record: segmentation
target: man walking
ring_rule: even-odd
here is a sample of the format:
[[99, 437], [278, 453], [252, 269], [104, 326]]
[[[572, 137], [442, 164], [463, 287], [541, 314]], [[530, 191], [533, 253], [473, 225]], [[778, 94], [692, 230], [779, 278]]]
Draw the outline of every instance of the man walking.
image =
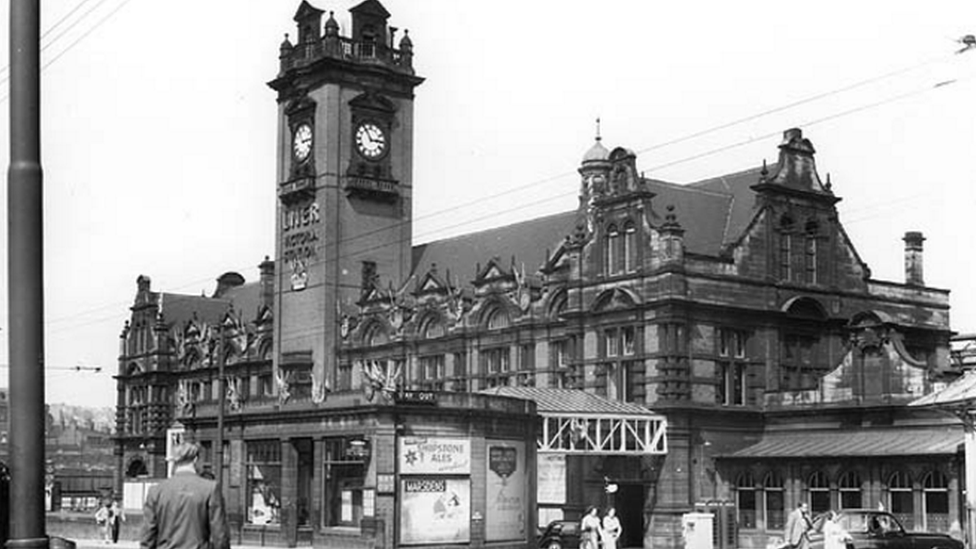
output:
[[808, 514], [808, 503], [802, 502], [797, 507], [788, 517], [785, 530], [786, 536], [786, 540], [789, 546], [794, 549], [800, 548], [805, 549], [808, 543], [806, 532], [812, 526]]
[[181, 443], [173, 450], [174, 472], [172, 477], [150, 488], [145, 501], [143, 526], [141, 538], [141, 549], [230, 549], [230, 540], [222, 496], [215, 482], [198, 476], [198, 445], [190, 443]]

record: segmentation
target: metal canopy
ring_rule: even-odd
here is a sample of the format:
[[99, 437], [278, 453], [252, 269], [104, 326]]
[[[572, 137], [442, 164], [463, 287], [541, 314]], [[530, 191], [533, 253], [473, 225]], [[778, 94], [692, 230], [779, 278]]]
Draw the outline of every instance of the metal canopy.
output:
[[667, 453], [666, 432], [667, 418], [637, 404], [614, 400], [582, 390], [570, 389], [527, 387], [500, 387], [487, 390], [482, 393], [520, 398], [534, 401], [543, 424], [538, 441], [538, 452], [545, 453], [617, 455], [662, 455]]
[[554, 413], [542, 413], [543, 425], [538, 444], [538, 452], [574, 454], [631, 455], [646, 455], [651, 454], [662, 455], [667, 453], [666, 434], [666, 419], [662, 416], [653, 415], [639, 416], [615, 416], [581, 413], [574, 414]]

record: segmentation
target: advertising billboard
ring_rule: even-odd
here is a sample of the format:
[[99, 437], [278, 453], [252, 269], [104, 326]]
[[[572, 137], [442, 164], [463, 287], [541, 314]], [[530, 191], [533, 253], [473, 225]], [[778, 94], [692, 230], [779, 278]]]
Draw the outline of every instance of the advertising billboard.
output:
[[520, 441], [488, 441], [486, 447], [486, 486], [485, 533], [486, 541], [506, 541], [526, 539], [525, 518], [528, 503], [527, 497], [525, 443]]
[[401, 479], [400, 545], [466, 543], [470, 541], [470, 480], [466, 478], [453, 478], [441, 476], [418, 476]]

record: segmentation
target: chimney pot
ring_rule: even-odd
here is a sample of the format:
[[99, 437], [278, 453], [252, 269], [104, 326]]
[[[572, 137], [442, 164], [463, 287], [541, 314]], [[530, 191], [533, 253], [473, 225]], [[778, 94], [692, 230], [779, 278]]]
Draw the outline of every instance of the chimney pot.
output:
[[903, 239], [905, 243], [905, 281], [907, 285], [924, 286], [923, 257], [923, 243], [925, 238], [921, 232], [915, 231], [905, 232]]

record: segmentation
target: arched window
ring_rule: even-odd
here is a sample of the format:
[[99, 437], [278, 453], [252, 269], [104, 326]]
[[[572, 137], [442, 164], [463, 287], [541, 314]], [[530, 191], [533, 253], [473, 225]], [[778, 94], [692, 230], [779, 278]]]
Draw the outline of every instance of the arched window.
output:
[[755, 528], [756, 524], [756, 515], [757, 507], [756, 488], [754, 480], [750, 473], [746, 472], [739, 475], [736, 485], [736, 502], [738, 513], [738, 521], [741, 528]]
[[429, 315], [424, 321], [421, 327], [420, 332], [421, 337], [427, 339], [431, 339], [443, 337], [445, 333], [444, 325], [435, 315]]
[[906, 530], [910, 530], [914, 529], [914, 502], [912, 480], [909, 474], [902, 471], [898, 471], [891, 474], [888, 480], [888, 503], [887, 507], [892, 514], [902, 523]]
[[784, 485], [782, 477], [777, 473], [771, 472], [766, 475], [764, 482], [764, 500], [766, 523], [766, 530], [778, 530], [785, 528], [785, 508]]
[[604, 270], [607, 275], [613, 274], [618, 271], [619, 251], [618, 247], [619, 245], [620, 234], [616, 225], [610, 225], [607, 228], [604, 244], [604, 257], [605, 261]]
[[629, 221], [624, 225], [623, 246], [623, 250], [624, 272], [631, 272], [636, 268], [638, 260], [636, 234], [636, 228], [633, 222]]
[[924, 520], [923, 529], [927, 531], [942, 532], [947, 532], [949, 528], [949, 502], [948, 479], [942, 472], [932, 471], [923, 479], [923, 512]]
[[825, 512], [831, 509], [830, 500], [830, 485], [827, 477], [822, 471], [818, 471], [810, 475], [808, 484], [811, 514], [816, 514]]
[[510, 323], [508, 315], [504, 309], [499, 306], [494, 306], [487, 314], [485, 324], [488, 330], [493, 330], [502, 329], [508, 327]]
[[137, 458], [132, 460], [127, 467], [125, 474], [126, 478], [135, 478], [148, 476], [148, 470], [143, 460]]
[[847, 509], [862, 508], [861, 479], [858, 473], [854, 471], [847, 471], [839, 480], [838, 486], [840, 494], [840, 509]]
[[364, 346], [371, 347], [386, 344], [389, 340], [388, 336], [382, 325], [378, 322], [373, 322], [365, 331], [363, 337]]

